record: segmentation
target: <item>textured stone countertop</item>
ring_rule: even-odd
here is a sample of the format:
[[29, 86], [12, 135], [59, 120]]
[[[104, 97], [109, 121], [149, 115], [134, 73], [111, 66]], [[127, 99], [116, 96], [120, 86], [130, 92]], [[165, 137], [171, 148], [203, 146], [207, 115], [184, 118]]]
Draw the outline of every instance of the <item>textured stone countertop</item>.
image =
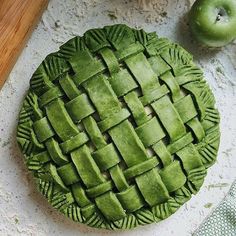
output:
[[[188, 12], [193, 1], [187, 0], [152, 0], [148, 6], [144, 7], [135, 0], [51, 0], [49, 6], [11, 73], [7, 82], [0, 92], [0, 235], [21, 235], [25, 236], [32, 235], [58, 235], [82, 235], [86, 232], [90, 235], [154, 235], [168, 236], [173, 235], [181, 236], [190, 235], [202, 221], [223, 198], [227, 192], [232, 182], [236, 177], [236, 89], [236, 44], [232, 44], [218, 51], [205, 49], [199, 46], [191, 37], [188, 30], [186, 13]], [[161, 36], [168, 37], [172, 40], [178, 42], [193, 54], [196, 62], [203, 68], [206, 78], [215, 95], [218, 108], [221, 114], [221, 143], [217, 163], [209, 171], [203, 186], [199, 193], [173, 215], [160, 223], [139, 227], [131, 231], [116, 232], [100, 231], [72, 222], [54, 210], [50, 206], [37, 191], [32, 180], [32, 176], [28, 172], [23, 162], [23, 158], [16, 144], [15, 131], [19, 109], [24, 96], [27, 90], [31, 75], [46, 55], [58, 49], [59, 45], [74, 35], [82, 35], [87, 29], [115, 23], [125, 23], [133, 27], [143, 28], [147, 31], [156, 31]]]

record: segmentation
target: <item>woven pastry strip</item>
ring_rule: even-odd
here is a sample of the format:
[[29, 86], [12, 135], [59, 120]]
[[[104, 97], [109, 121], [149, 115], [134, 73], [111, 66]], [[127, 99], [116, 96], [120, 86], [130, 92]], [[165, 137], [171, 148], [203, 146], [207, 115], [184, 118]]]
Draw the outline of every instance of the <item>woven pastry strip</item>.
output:
[[20, 113], [17, 136], [18, 142], [25, 157], [28, 168], [33, 172], [39, 190], [54, 207], [73, 220], [98, 228], [117, 229], [126, 229], [163, 220], [172, 214], [194, 194], [196, 194], [202, 185], [208, 168], [215, 162], [219, 143], [219, 116], [212, 93], [204, 80], [202, 71], [193, 62], [192, 56], [181, 47], [164, 38], [158, 38], [156, 34], [130, 28], [124, 25], [114, 25], [87, 31], [83, 37], [75, 37], [60, 47], [58, 52], [48, 55], [32, 76], [29, 92], [25, 99]]

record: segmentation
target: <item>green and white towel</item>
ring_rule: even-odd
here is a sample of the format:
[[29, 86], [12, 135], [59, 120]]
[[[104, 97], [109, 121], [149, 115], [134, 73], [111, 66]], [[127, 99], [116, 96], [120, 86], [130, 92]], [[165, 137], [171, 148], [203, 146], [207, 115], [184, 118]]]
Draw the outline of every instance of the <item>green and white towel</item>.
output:
[[236, 180], [232, 185], [227, 195], [224, 199], [214, 211], [209, 215], [195, 232], [192, 236], [236, 236]]

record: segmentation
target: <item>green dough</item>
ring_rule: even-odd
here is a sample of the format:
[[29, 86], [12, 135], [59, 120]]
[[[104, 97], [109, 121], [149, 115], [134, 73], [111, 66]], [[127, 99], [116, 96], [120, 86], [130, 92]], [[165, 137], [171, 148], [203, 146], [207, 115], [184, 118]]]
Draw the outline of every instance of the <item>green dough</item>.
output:
[[24, 156], [28, 169], [32, 171], [40, 192], [45, 196], [51, 205], [66, 216], [77, 222], [86, 224], [92, 227], [114, 230], [119, 229], [129, 229], [165, 219], [175, 212], [182, 205], [198, 192], [203, 183], [207, 170], [216, 160], [220, 137], [219, 126], [219, 114], [215, 106], [214, 96], [205, 81], [202, 72], [193, 62], [193, 58], [186, 50], [164, 38], [160, 38], [154, 33], [147, 33], [143, 30], [132, 29], [125, 25], [114, 25], [87, 31], [82, 37], [74, 37], [60, 47], [59, 51], [48, 55], [32, 76], [29, 91], [25, 99], [20, 113], [17, 134], [17, 140]]

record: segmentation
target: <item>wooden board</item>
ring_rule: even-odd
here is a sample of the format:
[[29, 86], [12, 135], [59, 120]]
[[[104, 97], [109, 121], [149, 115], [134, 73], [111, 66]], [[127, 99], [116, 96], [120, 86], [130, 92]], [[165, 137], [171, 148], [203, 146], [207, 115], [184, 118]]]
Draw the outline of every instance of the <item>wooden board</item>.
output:
[[27, 40], [29, 36], [41, 15], [44, 9], [47, 5], [48, 0], [0, 0], [0, 89], [1, 89], [11, 70], [16, 61], [19, 54], [24, 47]]

